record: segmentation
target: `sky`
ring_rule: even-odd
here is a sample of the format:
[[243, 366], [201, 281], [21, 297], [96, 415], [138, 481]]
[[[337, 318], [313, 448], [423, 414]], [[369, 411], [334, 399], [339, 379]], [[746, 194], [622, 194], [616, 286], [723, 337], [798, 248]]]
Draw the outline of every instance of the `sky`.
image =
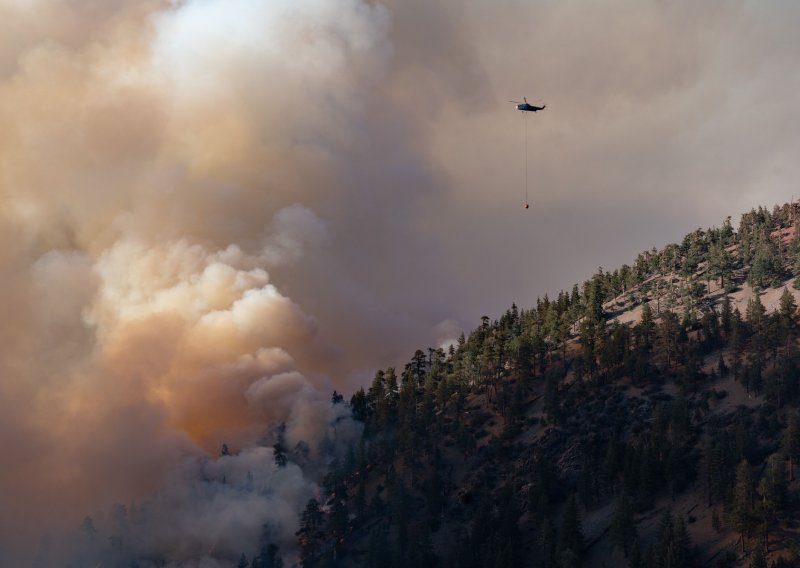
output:
[[[0, 530], [0, 559], [16, 561], [29, 555], [42, 531], [78, 525], [86, 513], [156, 491], [187, 457], [214, 455], [222, 442], [250, 449], [265, 425], [286, 422], [295, 440], [319, 441], [330, 418], [324, 405], [334, 387], [348, 394], [369, 381], [376, 368], [403, 364], [415, 349], [439, 345], [517, 303], [522, 308], [590, 276], [598, 266], [613, 270], [643, 250], [673, 242], [695, 228], [712, 226], [759, 205], [771, 206], [799, 195], [800, 4], [788, 1], [537, 0], [438, 0], [0, 0], [0, 423]], [[548, 104], [546, 110], [524, 119], [509, 102], [523, 97]], [[532, 207], [524, 210], [525, 119], [528, 133], [528, 199]]]

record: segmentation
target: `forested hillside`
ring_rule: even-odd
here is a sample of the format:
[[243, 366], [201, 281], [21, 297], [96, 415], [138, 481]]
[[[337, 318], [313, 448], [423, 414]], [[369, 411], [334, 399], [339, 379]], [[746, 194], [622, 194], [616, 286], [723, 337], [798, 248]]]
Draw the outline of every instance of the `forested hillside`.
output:
[[[483, 317], [480, 325], [447, 349], [418, 350], [404, 368], [379, 370], [368, 388], [357, 391], [348, 402], [334, 392], [334, 403], [348, 404], [364, 428], [360, 443], [330, 465], [322, 498], [310, 500], [302, 515], [298, 536], [303, 566], [425, 567], [585, 566], [800, 566], [800, 485], [796, 463], [800, 459], [798, 314], [794, 279], [800, 272], [800, 239], [793, 230], [799, 206], [786, 204], [771, 211], [760, 208], [743, 215], [736, 231], [728, 218], [721, 227], [691, 232], [679, 243], [641, 253], [632, 264], [610, 272], [601, 269], [587, 281], [525, 310], [514, 305], [497, 319]], [[266, 535], [251, 566], [265, 568], [280, 565]], [[286, 460], [283, 447], [277, 446], [276, 460]]]

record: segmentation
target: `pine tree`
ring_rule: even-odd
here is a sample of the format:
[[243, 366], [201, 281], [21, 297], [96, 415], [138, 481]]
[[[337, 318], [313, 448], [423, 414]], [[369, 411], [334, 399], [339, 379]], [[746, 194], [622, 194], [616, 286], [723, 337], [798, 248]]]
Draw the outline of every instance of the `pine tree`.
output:
[[495, 562], [495, 566], [517, 566], [522, 564], [523, 537], [519, 528], [519, 520], [521, 513], [516, 503], [516, 497], [512, 485], [507, 485], [502, 490], [498, 500], [498, 518], [496, 523], [499, 539]]
[[655, 330], [655, 323], [653, 317], [652, 310], [648, 301], [643, 302], [641, 318], [639, 323], [639, 327], [644, 347], [649, 350], [652, 347], [653, 337]]
[[762, 481], [764, 484], [762, 489], [759, 493], [762, 498], [762, 506], [770, 515], [783, 506], [786, 496], [785, 458], [779, 453], [774, 453], [767, 458], [767, 466]]
[[317, 499], [311, 498], [308, 502], [301, 516], [300, 523], [300, 528], [297, 532], [298, 540], [301, 550], [301, 557], [302, 565], [306, 568], [313, 565], [320, 550], [324, 536], [323, 528], [324, 524], [324, 514]]
[[720, 313], [720, 325], [726, 337], [729, 337], [732, 329], [733, 312], [732, 307], [732, 303], [729, 296], [726, 293]]
[[268, 524], [263, 524], [259, 544], [259, 553], [252, 559], [251, 568], [283, 568], [283, 563], [279, 553], [278, 546], [272, 542], [273, 534], [273, 528]]
[[356, 491], [355, 500], [355, 510], [358, 517], [363, 516], [366, 510], [366, 482], [365, 477], [362, 473], [359, 477], [358, 486]]
[[657, 539], [653, 553], [652, 564], [659, 568], [683, 568], [689, 565], [689, 561], [692, 545], [685, 521], [682, 515], [673, 516], [670, 511], [666, 509], [659, 524]]
[[327, 521], [328, 531], [334, 538], [334, 554], [338, 554], [338, 548], [347, 532], [349, 524], [349, 516], [347, 506], [345, 501], [346, 493], [343, 488], [341, 488], [344, 498], [340, 498], [340, 493], [338, 492], [331, 506]]
[[618, 499], [612, 520], [610, 538], [612, 545], [622, 548], [625, 556], [627, 558], [631, 547], [637, 539], [637, 529], [632, 507], [624, 490]]
[[737, 305], [733, 311], [731, 321], [731, 331], [729, 339], [729, 346], [734, 353], [734, 356], [740, 355], [742, 349], [746, 338], [746, 330], [745, 330], [741, 313]]
[[239, 560], [237, 564], [237, 568], [248, 568], [249, 564], [244, 553], [242, 553]]
[[781, 442], [781, 451], [789, 460], [789, 471], [790, 481], [794, 481], [793, 472], [793, 460], [800, 456], [800, 429], [798, 426], [797, 414], [791, 412], [788, 417], [788, 421]]
[[673, 518], [670, 510], [666, 509], [662, 515], [659, 524], [656, 541], [653, 552], [653, 560], [655, 565], [659, 568], [666, 568], [673, 539]]
[[632, 550], [629, 559], [629, 568], [643, 568], [644, 564], [642, 556], [641, 548], [639, 543], [638, 538], [632, 543]]
[[372, 533], [369, 542], [367, 556], [364, 564], [365, 568], [391, 568], [398, 565], [394, 561], [395, 554], [382, 525], [378, 525], [376, 529]]
[[540, 559], [540, 564], [547, 568], [551, 568], [556, 566], [556, 557], [555, 532], [548, 516], [545, 516], [538, 528], [537, 532], [535, 548], [536, 552], [536, 556]]
[[579, 557], [584, 545], [584, 539], [581, 520], [577, 500], [574, 494], [568, 498], [565, 509], [562, 524], [559, 545], [560, 551], [571, 551]]
[[280, 442], [278, 442], [273, 445], [273, 449], [274, 461], [278, 467], [282, 467], [286, 466], [287, 462], [286, 450]]
[[765, 324], [765, 319], [766, 309], [762, 302], [758, 293], [755, 293], [751, 299], [748, 302], [746, 313], [747, 322], [752, 328], [755, 334], [762, 332]]
[[763, 544], [759, 543], [756, 547], [754, 551], [752, 559], [750, 564], [750, 568], [768, 568], [767, 560]]
[[355, 392], [351, 398], [350, 403], [351, 411], [354, 419], [361, 422], [365, 422], [368, 416], [369, 412], [367, 395], [362, 387]]
[[258, 560], [258, 564], [257, 568], [283, 568], [283, 560], [280, 555], [277, 545], [271, 543], [264, 547], [261, 548], [261, 552], [258, 557], [253, 559], [253, 564], [252, 568], [256, 568], [256, 560]]
[[710, 249], [708, 263], [709, 267], [708, 271], [710, 276], [720, 279], [720, 288], [726, 288], [726, 279], [729, 280], [733, 272], [733, 259], [731, 254], [725, 248], [724, 244], [718, 240]]
[[410, 539], [412, 544], [409, 548], [407, 554], [407, 563], [408, 567], [433, 568], [437, 565], [438, 560], [434, 552], [429, 528], [426, 522], [419, 522], [411, 525], [410, 531]]
[[703, 440], [701, 462], [700, 466], [702, 477], [707, 493], [707, 503], [710, 507], [713, 502], [713, 498], [717, 496], [719, 483], [719, 471], [722, 465], [718, 445], [712, 434], [710, 427]]
[[677, 357], [677, 344], [679, 333], [683, 328], [680, 323], [676, 314], [671, 311], [666, 311], [662, 313], [660, 323], [657, 328], [656, 339], [656, 347], [666, 368], [671, 369]]
[[754, 496], [753, 491], [753, 480], [751, 468], [747, 462], [743, 459], [737, 467], [732, 514], [734, 529], [741, 533], [742, 551], [744, 553], [745, 545], [745, 537], [751, 526], [751, 517], [753, 509]]
[[754, 287], [764, 288], [775, 280], [780, 277], [782, 270], [782, 265], [778, 256], [776, 243], [767, 235], [762, 235], [756, 245], [756, 246], [747, 280]]
[[722, 354], [720, 354], [718, 360], [717, 369], [717, 373], [720, 378], [724, 378], [728, 373], [729, 369], [725, 362], [725, 360]]
[[558, 378], [555, 373], [549, 372], [546, 380], [544, 396], [544, 412], [553, 423], [559, 423], [561, 418], [561, 406], [559, 392]]
[[675, 515], [673, 522], [673, 539], [671, 556], [672, 560], [671, 567], [676, 568], [681, 568], [688, 565], [692, 546], [691, 540], [683, 515]]
[[586, 312], [587, 318], [596, 322], [602, 322], [604, 318], [603, 301], [603, 293], [601, 284], [603, 273], [601, 267], [598, 274], [585, 284]]
[[793, 295], [785, 286], [780, 299], [780, 313], [788, 325], [793, 325], [797, 314], [797, 305]]

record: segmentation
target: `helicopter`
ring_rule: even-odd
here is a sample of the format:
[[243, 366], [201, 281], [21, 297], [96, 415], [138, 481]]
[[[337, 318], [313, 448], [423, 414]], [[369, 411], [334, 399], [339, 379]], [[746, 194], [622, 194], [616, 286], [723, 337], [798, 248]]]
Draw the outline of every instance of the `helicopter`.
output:
[[534, 113], [545, 109], [546, 105], [537, 106], [529, 104], [526, 97], [523, 97], [524, 102], [516, 101], [508, 101], [516, 105], [516, 109], [522, 112], [523, 120], [525, 124], [525, 143], [524, 166], [524, 197], [525, 195], [524, 208], [526, 210], [530, 208], [528, 201], [528, 143], [527, 117], [526, 112], [530, 112]]
[[527, 98], [523, 96], [524, 102], [516, 101], [508, 101], [515, 104], [517, 104], [516, 109], [525, 112], [534, 112], [540, 111], [546, 108], [546, 105], [538, 106], [532, 105], [527, 102]]

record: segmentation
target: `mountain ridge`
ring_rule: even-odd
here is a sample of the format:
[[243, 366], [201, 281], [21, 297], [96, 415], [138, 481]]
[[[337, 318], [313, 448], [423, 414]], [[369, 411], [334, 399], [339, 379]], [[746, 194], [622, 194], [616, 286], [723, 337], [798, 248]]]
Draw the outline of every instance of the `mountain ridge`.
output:
[[[780, 455], [777, 442], [797, 399], [797, 303], [800, 292], [792, 287], [800, 246], [795, 230], [798, 204], [785, 204], [770, 211], [760, 207], [744, 214], [736, 232], [727, 218], [721, 227], [691, 232], [679, 243], [641, 253], [633, 264], [610, 272], [600, 269], [591, 279], [552, 300], [545, 296], [528, 312], [513, 306], [497, 320], [482, 317], [482, 324], [447, 353], [441, 350], [418, 351], [401, 374], [408, 400], [404, 411], [394, 369], [378, 372], [370, 388], [356, 393], [350, 402], [356, 417], [366, 422], [365, 439], [369, 447], [385, 445], [386, 428], [394, 432], [384, 482], [393, 488], [399, 475], [401, 489], [387, 490], [388, 502], [410, 489], [425, 509], [422, 487], [439, 482], [429, 463], [447, 462], [456, 496], [449, 492], [445, 501], [460, 500], [469, 520], [457, 521], [459, 505], [427, 523], [436, 530], [415, 540], [418, 549], [427, 550], [431, 558], [403, 562], [406, 537], [399, 534], [415, 524], [393, 511], [378, 521], [383, 524], [382, 548], [396, 546], [397, 565], [435, 565], [434, 556], [447, 566], [492, 565], [591, 566], [653, 563], [666, 566], [702, 565], [737, 566], [768, 557], [778, 566], [796, 565], [792, 508], [758, 523], [735, 507], [736, 464], [757, 470], [749, 495], [768, 500], [756, 492], [768, 455]], [[727, 463], [726, 486], [718, 489], [710, 506], [702, 504], [703, 478], [711, 468], [701, 447], [706, 439], [734, 437], [735, 430], [750, 426], [767, 408], [774, 424], [754, 429], [760, 434]], [[475, 516], [501, 521], [502, 491], [513, 491], [518, 509], [519, 542], [484, 533]], [[505, 470], [505, 482], [481, 483], [481, 467], [496, 462], [497, 453], [523, 455], [522, 462]], [[376, 563], [374, 550], [357, 533], [341, 548], [355, 554], [353, 565], [386, 565], [386, 556]], [[595, 405], [598, 397], [626, 407], [624, 424], [609, 429], [603, 409], [584, 410]], [[633, 501], [636, 543], [620, 535], [619, 499]], [[410, 413], [442, 436], [441, 443], [430, 442], [401, 415]], [[541, 489], [535, 469], [555, 466], [558, 489]], [[496, 508], [482, 512], [473, 505], [482, 483]], [[781, 490], [780, 506], [798, 499], [794, 482]], [[464, 432], [463, 418], [479, 428], [472, 443]], [[605, 488], [586, 479], [593, 470], [606, 475]], [[356, 467], [353, 490], [372, 474]], [[569, 536], [577, 508], [582, 537]], [[453, 445], [462, 449], [464, 460], [449, 457]], [[668, 559], [666, 550], [683, 550], [681, 559]], [[446, 415], [456, 399], [453, 420], [431, 418]], [[470, 452], [483, 456], [484, 465], [470, 462]], [[381, 458], [363, 462], [374, 472]], [[782, 536], [763, 545], [773, 529]], [[380, 499], [382, 484], [367, 492]], [[622, 451], [619, 463], [607, 456]], [[656, 440], [670, 449], [655, 449]]]

